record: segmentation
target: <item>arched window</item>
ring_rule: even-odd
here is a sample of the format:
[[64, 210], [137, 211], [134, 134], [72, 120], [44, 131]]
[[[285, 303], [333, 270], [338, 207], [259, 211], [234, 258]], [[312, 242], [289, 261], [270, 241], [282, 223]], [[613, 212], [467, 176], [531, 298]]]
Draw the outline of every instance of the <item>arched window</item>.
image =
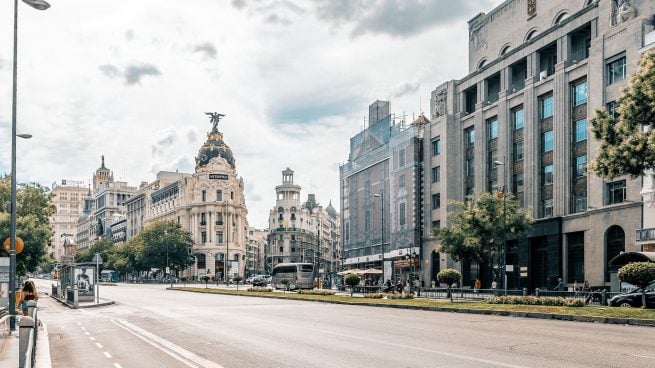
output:
[[477, 69], [481, 69], [482, 68], [486, 65], [487, 61], [486, 58], [483, 58], [478, 64], [478, 65]]
[[278, 213], [284, 213], [284, 208], [283, 207], [279, 207], [278, 209]]
[[525, 42], [529, 41], [535, 37], [538, 33], [539, 32], [535, 29], [532, 29], [527, 33], [525, 38]]
[[196, 254], [197, 269], [202, 270], [206, 268], [206, 255], [202, 253], [197, 253], [199, 254]]
[[563, 11], [559, 13], [555, 18], [553, 25], [557, 25], [564, 20], [569, 17], [569, 14], [567, 12]]
[[504, 56], [511, 48], [511, 47], [508, 43], [501, 48], [501, 50], [499, 56]]
[[606, 233], [606, 254], [604, 266], [605, 270], [605, 281], [609, 283], [610, 279], [608, 269], [608, 265], [609, 261], [625, 250], [625, 235], [624, 231], [620, 226], [614, 225], [609, 228]]

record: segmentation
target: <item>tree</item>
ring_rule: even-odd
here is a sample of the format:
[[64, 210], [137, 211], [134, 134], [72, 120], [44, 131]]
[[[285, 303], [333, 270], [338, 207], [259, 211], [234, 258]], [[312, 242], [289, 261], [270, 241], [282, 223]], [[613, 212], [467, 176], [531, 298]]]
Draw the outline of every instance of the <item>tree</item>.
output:
[[355, 286], [359, 284], [361, 279], [360, 279], [359, 275], [352, 273], [346, 275], [344, 280], [346, 284], [350, 286], [351, 288], [351, 297], [353, 296], [354, 288]]
[[145, 268], [157, 268], [161, 270], [165, 270], [167, 266], [178, 269], [183, 269], [191, 265], [193, 262], [189, 255], [193, 245], [193, 241], [190, 233], [186, 231], [178, 224], [172, 221], [160, 221], [149, 226], [139, 233], [135, 239], [142, 245], [140, 261]]
[[238, 291], [239, 286], [239, 282], [240, 282], [244, 279], [240, 276], [238, 275], [234, 277], [233, 280], [234, 281], [236, 282], [237, 289]]
[[437, 280], [441, 283], [444, 283], [448, 285], [448, 295], [453, 302], [451, 287], [453, 283], [458, 282], [461, 278], [461, 273], [455, 269], [449, 268], [440, 271], [436, 276]]
[[453, 202], [449, 205], [452, 207], [448, 221], [448, 227], [434, 230], [434, 234], [440, 241], [441, 251], [449, 254], [457, 261], [464, 260], [475, 261], [479, 264], [490, 264], [494, 253], [498, 253], [498, 247], [502, 246], [506, 233], [510, 233], [515, 237], [524, 236], [530, 229], [532, 220], [525, 210], [521, 207], [520, 202], [511, 194], [505, 194], [501, 192], [487, 192], [470, 196], [466, 202]]
[[653, 86], [655, 82], [655, 53], [644, 54], [641, 60], [639, 69], [631, 78], [630, 84], [623, 92], [622, 96], [618, 99], [614, 117], [605, 109], [596, 109], [594, 117], [591, 121], [592, 131], [596, 139], [600, 141], [600, 149], [598, 157], [591, 164], [591, 168], [596, 175], [605, 178], [612, 178], [623, 175], [640, 176], [646, 169], [655, 169], [655, 132], [653, 128], [655, 123], [655, 90]]
[[113, 242], [107, 239], [100, 239], [95, 241], [92, 245], [76, 254], [75, 259], [76, 262], [92, 262], [95, 254], [100, 254], [104, 262], [107, 262], [114, 251], [116, 247]]
[[[24, 250], [16, 256], [16, 269], [18, 276], [34, 270], [47, 257], [45, 247], [52, 236], [52, 231], [49, 224], [49, 218], [54, 212], [54, 207], [52, 203], [52, 194], [49, 189], [38, 184], [30, 183], [17, 186], [16, 198], [17, 202], [16, 210], [17, 214], [16, 225], [16, 235], [23, 239], [25, 246]], [[7, 175], [0, 177], [0, 225], [0, 242], [10, 236], [10, 214], [5, 206], [10, 200], [11, 177]]]
[[655, 281], [655, 263], [647, 262], [632, 262], [620, 268], [617, 275], [620, 280], [636, 285], [642, 289], [642, 308], [646, 308], [646, 287]]

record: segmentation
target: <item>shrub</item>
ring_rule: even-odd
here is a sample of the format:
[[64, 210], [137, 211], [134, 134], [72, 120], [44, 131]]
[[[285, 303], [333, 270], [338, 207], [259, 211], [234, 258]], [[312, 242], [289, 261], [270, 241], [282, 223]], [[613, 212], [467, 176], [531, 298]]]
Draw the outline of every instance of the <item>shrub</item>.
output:
[[573, 299], [574, 298], [551, 297], [521, 296], [493, 296], [485, 300], [486, 303], [491, 304], [527, 305], [550, 306], [579, 307], [583, 307], [585, 304], [583, 300]]
[[457, 270], [450, 268], [442, 270], [436, 275], [437, 279], [440, 283], [446, 283], [448, 286], [448, 293], [452, 303], [452, 298], [451, 285], [461, 279], [461, 273]]
[[318, 289], [316, 290], [298, 290], [298, 294], [313, 295], [321, 295], [325, 296], [330, 295], [334, 295], [335, 293], [334, 291], [328, 290]]
[[647, 262], [632, 262], [620, 268], [617, 275], [620, 280], [636, 285], [642, 289], [642, 308], [646, 308], [646, 299], [645, 288], [655, 280], [655, 263]]
[[272, 288], [268, 287], [251, 287], [246, 290], [249, 292], [272, 292]]
[[411, 293], [403, 293], [399, 294], [387, 293], [366, 293], [362, 296], [365, 298], [378, 299], [388, 298], [386, 299], [413, 299], [415, 294]]

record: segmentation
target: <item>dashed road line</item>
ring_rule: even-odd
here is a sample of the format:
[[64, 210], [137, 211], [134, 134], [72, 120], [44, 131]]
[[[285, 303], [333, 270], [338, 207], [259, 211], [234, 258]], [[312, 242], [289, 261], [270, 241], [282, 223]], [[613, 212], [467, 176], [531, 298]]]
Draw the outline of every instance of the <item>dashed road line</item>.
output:
[[95, 343], [98, 348], [102, 348], [102, 345], [101, 344], [96, 342], [97, 343]]
[[113, 364], [115, 368], [122, 368], [120, 364], [116, 363]]
[[91, 334], [89, 332], [85, 332], [84, 331], [85, 335], [89, 336]]
[[90, 340], [95, 341], [95, 338], [91, 336], [90, 338], [89, 336]]
[[105, 351], [104, 354], [108, 359], [111, 359], [112, 357], [110, 353]]
[[81, 328], [82, 330], [86, 330], [86, 328], [82, 326]]

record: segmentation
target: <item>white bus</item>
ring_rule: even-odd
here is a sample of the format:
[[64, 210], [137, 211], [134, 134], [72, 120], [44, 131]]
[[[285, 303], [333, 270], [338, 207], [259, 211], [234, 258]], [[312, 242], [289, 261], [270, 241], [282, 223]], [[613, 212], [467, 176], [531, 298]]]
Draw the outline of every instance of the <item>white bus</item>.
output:
[[314, 280], [315, 276], [314, 271], [314, 265], [310, 263], [282, 263], [273, 267], [272, 274], [272, 285], [277, 289], [283, 289], [287, 288], [287, 280], [288, 282], [288, 287], [290, 290], [299, 289], [314, 289]]

